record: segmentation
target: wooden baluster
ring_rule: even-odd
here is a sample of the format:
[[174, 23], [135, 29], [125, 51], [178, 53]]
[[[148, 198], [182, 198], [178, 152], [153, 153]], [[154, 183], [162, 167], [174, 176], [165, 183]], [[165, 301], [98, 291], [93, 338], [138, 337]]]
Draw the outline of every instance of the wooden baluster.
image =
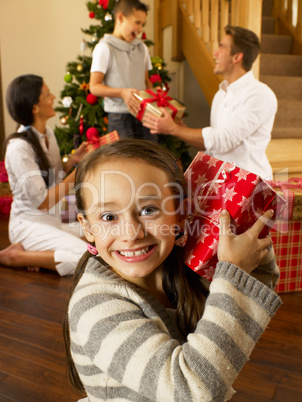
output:
[[219, 0], [212, 0], [211, 3], [211, 13], [210, 34], [210, 39], [211, 37], [210, 46], [210, 53], [213, 54], [214, 50], [216, 50], [218, 46], [219, 40]]
[[298, 9], [297, 14], [297, 21], [296, 32], [299, 39], [302, 40], [302, 0], [298, 0], [298, 6], [297, 4]]
[[236, 26], [240, 25], [239, 24], [239, 14], [240, 4], [238, 0], [232, 0], [231, 5], [231, 25]]
[[286, 20], [290, 25], [291, 27], [292, 25], [292, 0], [287, 0], [287, 5], [286, 16]]
[[189, 16], [193, 15], [193, 0], [186, 0], [187, 8], [187, 12]]
[[209, 0], [202, 0], [202, 16], [201, 14], [202, 20], [202, 37], [205, 44], [208, 45], [210, 41], [210, 36], [209, 17]]
[[229, 16], [230, 10], [230, 2], [227, 0], [221, 0], [220, 5], [220, 40], [221, 40], [225, 33], [224, 31], [224, 27], [230, 23], [229, 18], [231, 17]]
[[194, 0], [193, 6], [194, 22], [195, 26], [199, 33], [200, 33], [201, 25], [201, 7], [200, 0]]

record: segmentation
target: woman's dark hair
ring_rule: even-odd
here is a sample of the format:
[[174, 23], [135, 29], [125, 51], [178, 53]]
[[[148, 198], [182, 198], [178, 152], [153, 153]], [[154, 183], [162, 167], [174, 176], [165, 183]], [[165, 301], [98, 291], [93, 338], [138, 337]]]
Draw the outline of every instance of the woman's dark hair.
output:
[[[181, 168], [171, 153], [166, 149], [159, 145], [145, 140], [123, 139], [114, 143], [103, 146], [87, 156], [80, 162], [76, 170], [75, 185], [77, 204], [77, 209], [85, 214], [85, 201], [82, 184], [87, 180], [87, 177], [95, 172], [98, 165], [112, 159], [128, 159], [142, 161], [164, 171], [167, 175], [169, 186], [176, 199], [186, 198], [187, 192], [187, 185]], [[182, 255], [182, 249], [175, 246], [172, 252], [166, 260], [164, 264], [163, 277], [163, 287], [170, 300], [176, 307], [177, 322], [180, 330], [185, 336], [195, 330], [197, 323], [202, 316], [204, 303], [205, 299], [208, 294], [208, 281], [204, 280], [200, 276], [184, 265]], [[64, 322], [64, 335], [69, 371], [69, 377], [73, 385], [80, 390], [84, 390], [72, 360], [70, 348], [70, 340], [68, 314], [66, 314]], [[88, 261], [91, 256], [90, 252], [86, 252], [79, 263], [75, 272], [71, 289], [71, 295], [83, 274]]]
[[29, 126], [32, 125], [34, 118], [32, 110], [34, 105], [39, 103], [39, 100], [43, 84], [43, 79], [39, 76], [30, 74], [28, 75], [23, 75], [16, 78], [11, 82], [7, 90], [6, 97], [6, 103], [10, 116], [20, 125], [27, 127], [26, 131], [20, 132], [16, 132], [7, 137], [3, 145], [3, 156], [5, 156], [7, 146], [10, 140], [16, 138], [20, 138], [30, 143], [35, 153], [40, 170], [43, 172], [43, 178], [47, 186], [49, 185], [49, 170], [51, 167], [49, 162], [35, 134]]

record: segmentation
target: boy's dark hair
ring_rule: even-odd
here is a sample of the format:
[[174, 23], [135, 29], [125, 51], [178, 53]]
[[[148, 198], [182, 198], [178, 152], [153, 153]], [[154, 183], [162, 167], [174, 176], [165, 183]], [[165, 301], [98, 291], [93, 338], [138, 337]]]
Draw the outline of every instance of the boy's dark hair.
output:
[[51, 167], [49, 162], [36, 136], [29, 126], [33, 124], [34, 116], [32, 111], [34, 105], [39, 103], [39, 100], [43, 84], [43, 78], [39, 76], [31, 74], [17, 76], [10, 84], [7, 90], [6, 97], [6, 103], [10, 116], [20, 125], [27, 127], [25, 131], [19, 133], [17, 132], [12, 134], [5, 139], [3, 146], [3, 158], [5, 155], [7, 146], [10, 140], [16, 138], [23, 139], [31, 145], [36, 155], [37, 162], [42, 173], [43, 178], [47, 186], [49, 185], [49, 171]]
[[233, 44], [231, 48], [231, 55], [241, 52], [243, 53], [243, 59], [242, 64], [243, 68], [247, 71], [251, 70], [252, 66], [258, 55], [260, 50], [260, 44], [257, 35], [253, 32], [247, 29], [241, 27], [228, 25], [225, 28], [225, 33], [233, 38]]
[[138, 0], [117, 0], [114, 9], [114, 18], [116, 21], [117, 13], [121, 13], [127, 17], [133, 14], [133, 10], [142, 11], [146, 13], [147, 14], [149, 7], [145, 4]]

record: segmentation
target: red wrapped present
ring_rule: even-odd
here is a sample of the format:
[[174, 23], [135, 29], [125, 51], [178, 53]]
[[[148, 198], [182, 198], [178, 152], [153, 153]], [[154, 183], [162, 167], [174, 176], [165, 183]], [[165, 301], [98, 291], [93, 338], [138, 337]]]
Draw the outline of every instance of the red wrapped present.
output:
[[[232, 164], [227, 163], [199, 152], [194, 159], [185, 174], [190, 190], [191, 223], [187, 226], [187, 240], [185, 246], [185, 264], [203, 277], [211, 280], [218, 260], [217, 255], [219, 232], [219, 217], [223, 209], [228, 210], [231, 216], [234, 233], [239, 234], [250, 228], [259, 217], [269, 209], [273, 209], [275, 213], [271, 221], [271, 227], [287, 204], [284, 199], [280, 196], [263, 180], [255, 174], [239, 168]], [[261, 232], [260, 237], [265, 237], [271, 229], [267, 224]]]
[[[139, 94], [134, 94], [135, 97], [140, 100], [140, 109], [138, 114], [134, 115], [138, 120], [142, 121], [145, 113], [146, 112], [153, 114], [159, 117], [161, 117], [163, 114], [160, 108], [163, 107], [171, 114], [173, 119], [177, 121], [181, 120], [183, 116], [185, 111], [185, 107], [177, 101], [168, 95], [167, 91], [163, 91], [163, 90], [159, 88], [157, 89], [148, 89], [140, 91], [139, 90]], [[130, 114], [132, 112], [129, 110]]]
[[8, 182], [8, 177], [4, 162], [5, 161], [0, 161], [0, 182], [4, 182], [2, 183]]
[[87, 129], [86, 135], [88, 143], [87, 149], [90, 151], [94, 150], [106, 144], [114, 142], [119, 140], [119, 136], [117, 131], [115, 130], [105, 135], [101, 136], [99, 136], [99, 134], [97, 130], [91, 130], [90, 133]]
[[11, 206], [13, 199], [11, 196], [6, 196], [0, 196], [0, 214], [2, 214], [9, 215], [10, 213]]
[[276, 260], [280, 270], [280, 278], [276, 287], [275, 291], [279, 293], [302, 291], [302, 221], [289, 221], [289, 222], [278, 220], [272, 229], [271, 235], [274, 245]]

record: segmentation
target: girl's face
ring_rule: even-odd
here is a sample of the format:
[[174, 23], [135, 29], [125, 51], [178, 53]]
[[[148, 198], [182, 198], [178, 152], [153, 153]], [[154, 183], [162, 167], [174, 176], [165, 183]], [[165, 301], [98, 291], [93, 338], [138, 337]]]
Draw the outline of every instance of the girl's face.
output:
[[128, 42], [132, 42], [142, 31], [146, 21], [146, 13], [143, 11], [134, 9], [132, 14], [127, 17], [120, 13], [118, 17], [120, 22], [119, 28], [119, 32], [115, 31], [118, 37]]
[[40, 119], [46, 120], [54, 116], [55, 116], [56, 113], [53, 107], [53, 105], [55, 97], [50, 91], [47, 85], [43, 82], [43, 87], [42, 85], [41, 93], [39, 98], [39, 102], [35, 105], [33, 106], [33, 110], [34, 118], [35, 120], [39, 118]]
[[79, 219], [83, 227], [87, 240], [95, 243], [99, 254], [111, 267], [120, 276], [137, 285], [148, 277], [155, 275], [157, 270], [173, 249], [178, 218], [175, 208], [175, 199], [168, 184], [168, 180], [165, 172], [143, 161], [121, 158], [117, 161], [110, 160], [100, 164], [96, 170], [85, 178], [83, 196], [84, 194], [86, 221], [80, 213]]

